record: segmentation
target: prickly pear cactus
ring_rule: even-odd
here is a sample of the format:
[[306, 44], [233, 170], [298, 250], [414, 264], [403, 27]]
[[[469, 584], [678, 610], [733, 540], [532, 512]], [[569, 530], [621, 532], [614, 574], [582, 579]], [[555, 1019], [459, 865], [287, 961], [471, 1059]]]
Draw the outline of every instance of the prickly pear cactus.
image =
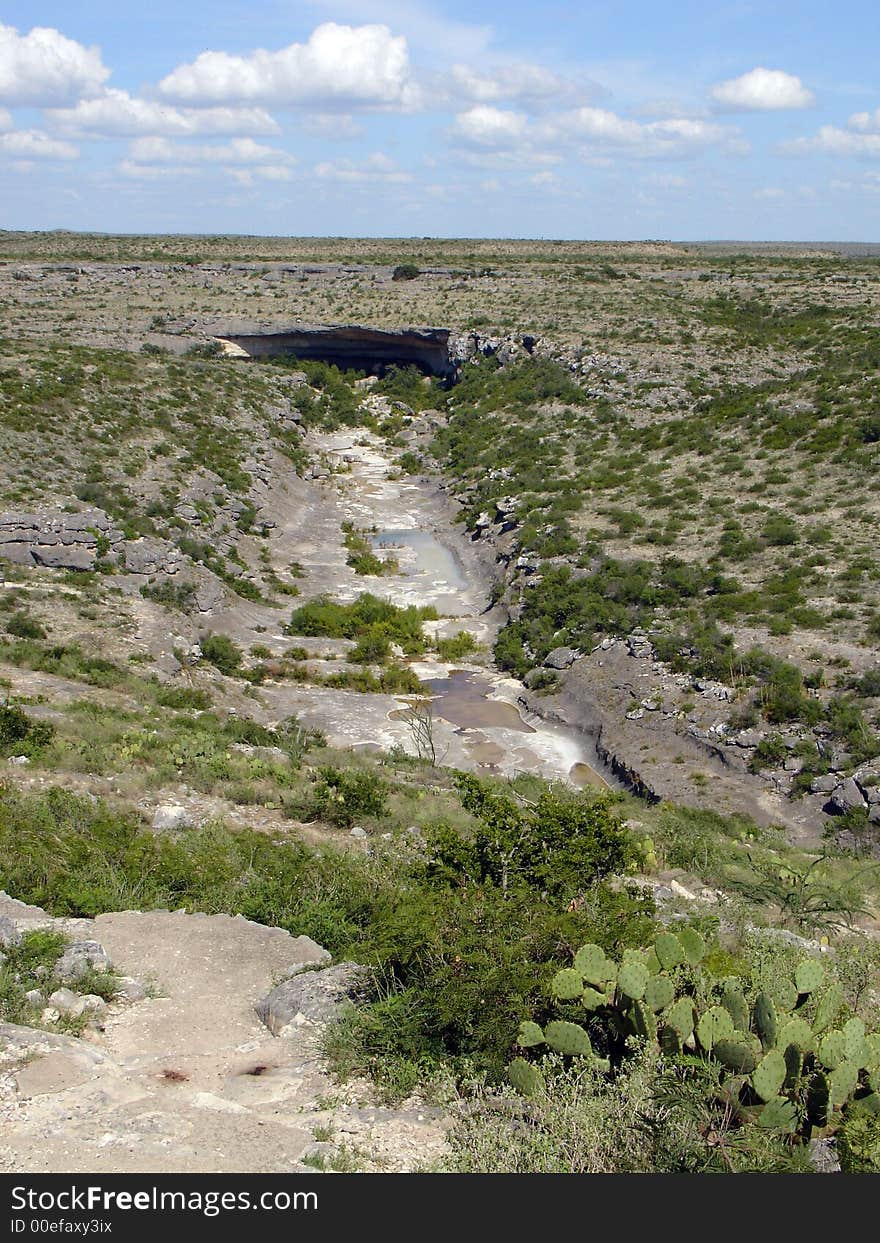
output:
[[818, 1047], [818, 1055], [824, 1067], [832, 1070], [846, 1059], [847, 1043], [843, 1031], [835, 1030], [825, 1035]]
[[795, 1132], [797, 1125], [797, 1110], [793, 1103], [784, 1097], [774, 1097], [766, 1103], [757, 1117], [757, 1123], [760, 1127], [790, 1134]]
[[852, 1062], [860, 1068], [867, 1065], [869, 1054], [869, 1047], [866, 1040], [866, 1030], [864, 1022], [859, 1017], [852, 1017], [842, 1028], [844, 1039], [846, 1060]]
[[682, 1044], [690, 1037], [694, 1030], [695, 1019], [694, 1006], [690, 997], [685, 996], [680, 998], [670, 1007], [665, 1016], [665, 1023], [676, 1032]]
[[749, 1032], [750, 1012], [746, 1001], [742, 993], [737, 990], [730, 988], [724, 991], [720, 1002], [730, 1014], [735, 1027], [739, 1032]]
[[796, 1016], [787, 1020], [777, 1031], [776, 1043], [783, 1049], [790, 1044], [795, 1044], [805, 1053], [813, 1050], [815, 1046], [815, 1040], [811, 1028], [804, 1019]]
[[560, 1000], [572, 1000], [580, 998], [584, 988], [583, 977], [580, 972], [572, 968], [563, 968], [554, 976], [550, 986], [552, 995]]
[[617, 979], [617, 987], [623, 996], [632, 1000], [639, 1000], [643, 997], [649, 978], [648, 968], [641, 963], [632, 961], [620, 967]]
[[803, 995], [812, 993], [820, 987], [824, 979], [824, 970], [821, 964], [814, 959], [804, 959], [798, 964], [795, 974], [795, 983], [799, 994]]
[[520, 1048], [525, 1048], [536, 1047], [545, 1043], [545, 1039], [544, 1034], [541, 1028], [537, 1023], [530, 1021], [523, 1021], [520, 1025], [517, 1039], [517, 1043]]
[[507, 1072], [509, 1080], [514, 1089], [523, 1096], [532, 1096], [538, 1093], [544, 1086], [544, 1078], [539, 1068], [519, 1056], [510, 1065]]
[[669, 977], [662, 975], [652, 975], [648, 980], [645, 989], [644, 998], [645, 1002], [655, 1013], [670, 1006], [674, 999], [675, 989], [673, 982]]
[[[732, 975], [721, 982], [701, 973], [699, 964], [706, 952], [701, 937], [691, 929], [661, 933], [649, 949], [626, 949], [618, 965], [596, 944], [581, 946], [572, 965], [555, 973], [549, 993], [569, 1011], [578, 1001], [602, 1035], [608, 1057], [596, 1058], [588, 1032], [580, 1024], [559, 1018], [542, 1026], [527, 1020], [520, 1025], [517, 1043], [522, 1050], [546, 1048], [569, 1057], [579, 1058], [596, 1071], [612, 1074], [633, 1051], [633, 1038], [655, 1046], [666, 1059], [702, 1057], [715, 1063], [722, 1091], [738, 1106], [745, 1121], [808, 1141], [814, 1127], [832, 1134], [851, 1117], [880, 1115], [880, 1032], [866, 1032], [864, 1021], [855, 1016], [840, 1024], [843, 996], [838, 983], [824, 984], [825, 969], [814, 959], [803, 959], [797, 966], [794, 980], [777, 977], [748, 1004], [745, 981]], [[519, 1056], [510, 1066], [510, 1079], [519, 1092], [532, 1095], [544, 1087], [539, 1067]]]
[[571, 1022], [555, 1020], [547, 1024], [544, 1033], [547, 1044], [556, 1052], [571, 1056], [589, 1056], [593, 1053], [591, 1043], [586, 1031], [579, 1025]]
[[843, 1003], [843, 994], [840, 986], [834, 983], [824, 992], [817, 1005], [815, 1018], [813, 1024], [813, 1029], [816, 1033], [820, 1033], [831, 1027], [837, 1018]]
[[828, 1078], [829, 1092], [829, 1104], [832, 1109], [841, 1108], [857, 1087], [859, 1071], [855, 1064], [850, 1062], [841, 1062], [831, 1073]]
[[598, 945], [590, 943], [581, 947], [575, 955], [573, 964], [575, 971], [579, 972], [588, 983], [594, 986], [601, 986], [613, 976], [613, 965], [607, 958], [604, 950]]
[[777, 1050], [771, 1050], [761, 1060], [756, 1067], [751, 1078], [752, 1085], [756, 1093], [763, 1101], [768, 1102], [777, 1097], [783, 1085], [787, 1071], [786, 1062], [782, 1053]]
[[700, 933], [691, 928], [685, 928], [677, 934], [687, 961], [692, 966], [697, 967], [706, 954], [706, 945]]
[[752, 1016], [755, 1029], [765, 1050], [772, 1048], [776, 1044], [777, 1028], [777, 1020], [776, 1009], [772, 1000], [766, 992], [762, 992], [757, 995], [753, 1007]]
[[735, 1030], [730, 1014], [723, 1006], [713, 1006], [702, 1015], [697, 1024], [696, 1030], [697, 1038], [701, 1047], [705, 1052], [710, 1053], [717, 1042], [721, 1040], [730, 1039], [734, 1036]]
[[754, 1071], [758, 1063], [758, 1057], [753, 1049], [743, 1038], [735, 1038], [718, 1040], [712, 1049], [713, 1057], [728, 1070], [736, 1074], [749, 1074]]
[[685, 960], [685, 952], [679, 939], [674, 933], [668, 932], [662, 934], [656, 938], [654, 948], [656, 955], [662, 969], [669, 970], [677, 966]]

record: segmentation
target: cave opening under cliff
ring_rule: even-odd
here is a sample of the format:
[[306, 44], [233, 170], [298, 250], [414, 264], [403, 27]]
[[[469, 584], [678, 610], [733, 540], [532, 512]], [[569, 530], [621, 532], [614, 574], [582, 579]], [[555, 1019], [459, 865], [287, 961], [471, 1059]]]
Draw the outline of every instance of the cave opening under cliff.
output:
[[423, 373], [450, 381], [455, 378], [457, 368], [449, 355], [449, 331], [445, 329], [408, 329], [395, 331], [354, 326], [317, 326], [258, 331], [221, 331], [214, 335], [227, 354], [256, 359], [274, 357], [303, 361], [321, 361], [345, 369], [361, 371], [374, 375], [383, 375], [389, 368], [414, 366]]

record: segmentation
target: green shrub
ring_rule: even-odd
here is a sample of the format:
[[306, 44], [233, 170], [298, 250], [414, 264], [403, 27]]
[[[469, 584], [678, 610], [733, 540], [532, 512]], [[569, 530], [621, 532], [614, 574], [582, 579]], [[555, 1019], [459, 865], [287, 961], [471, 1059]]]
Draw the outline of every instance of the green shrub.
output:
[[23, 639], [41, 639], [46, 637], [46, 631], [38, 622], [21, 610], [12, 615], [6, 625], [6, 631], [12, 636]]
[[0, 755], [8, 755], [13, 753], [31, 755], [51, 742], [55, 734], [55, 728], [50, 722], [34, 722], [18, 705], [0, 704]]
[[199, 641], [203, 657], [216, 667], [220, 672], [229, 676], [234, 676], [240, 672], [242, 652], [239, 646], [228, 636], [220, 634], [212, 634]]
[[335, 825], [350, 829], [359, 818], [378, 818], [385, 810], [387, 791], [386, 785], [376, 774], [368, 772], [346, 772], [333, 767], [324, 767], [319, 770], [319, 780], [315, 788], [313, 805], [315, 814]]

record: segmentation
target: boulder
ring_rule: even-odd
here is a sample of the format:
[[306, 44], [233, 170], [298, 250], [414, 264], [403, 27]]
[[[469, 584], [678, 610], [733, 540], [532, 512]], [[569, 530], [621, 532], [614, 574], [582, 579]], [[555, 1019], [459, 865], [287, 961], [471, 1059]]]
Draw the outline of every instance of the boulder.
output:
[[633, 632], [627, 639], [627, 644], [629, 653], [632, 657], [641, 659], [652, 658], [654, 654], [652, 645], [646, 636], [637, 632]]
[[576, 649], [564, 646], [551, 650], [544, 660], [544, 666], [551, 669], [562, 670], [569, 668], [580, 656], [580, 652]]
[[838, 784], [839, 780], [837, 776], [829, 773], [813, 779], [810, 786], [810, 792], [816, 794], [821, 793], [830, 794]]
[[0, 947], [11, 948], [19, 945], [21, 941], [21, 936], [14, 923], [11, 919], [5, 916], [0, 916]]
[[300, 972], [277, 986], [255, 1007], [256, 1013], [273, 1035], [282, 1035], [288, 1026], [306, 1023], [325, 1024], [335, 1018], [342, 1009], [363, 995], [369, 973], [368, 969], [351, 962], [346, 962], [321, 970]]
[[49, 546], [42, 544], [31, 545], [31, 552], [34, 560], [38, 565], [49, 568], [56, 568], [80, 570], [90, 570], [94, 568], [95, 554], [93, 549], [71, 545], [63, 545]]
[[860, 789], [856, 782], [850, 777], [839, 783], [831, 793], [830, 802], [835, 809], [842, 814], [857, 810], [865, 810], [867, 805]]
[[156, 808], [152, 821], [152, 829], [159, 831], [172, 831], [190, 827], [193, 822], [189, 813], [185, 807], [174, 803], [165, 803]]
[[50, 996], [48, 1000], [49, 1006], [60, 1013], [73, 1014], [76, 1012], [76, 1008], [81, 999], [77, 993], [65, 986], [54, 991]]
[[[107, 971], [112, 968], [112, 963], [103, 945], [96, 941], [83, 941], [69, 944], [57, 962], [55, 968], [55, 977], [64, 982], [74, 982], [86, 976], [90, 970]], [[50, 1004], [55, 1004], [50, 997]]]

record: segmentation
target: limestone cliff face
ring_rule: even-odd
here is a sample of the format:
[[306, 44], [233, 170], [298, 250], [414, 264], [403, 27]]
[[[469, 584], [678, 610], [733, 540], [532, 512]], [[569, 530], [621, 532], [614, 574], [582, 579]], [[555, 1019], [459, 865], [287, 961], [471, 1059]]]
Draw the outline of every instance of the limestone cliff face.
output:
[[308, 325], [268, 328], [248, 324], [214, 325], [211, 334], [231, 353], [254, 358], [291, 354], [302, 360], [319, 360], [347, 368], [372, 372], [391, 365], [415, 365], [426, 373], [447, 378], [452, 376], [456, 366], [449, 353], [449, 330], [440, 328], [409, 328], [393, 331], [356, 325]]

